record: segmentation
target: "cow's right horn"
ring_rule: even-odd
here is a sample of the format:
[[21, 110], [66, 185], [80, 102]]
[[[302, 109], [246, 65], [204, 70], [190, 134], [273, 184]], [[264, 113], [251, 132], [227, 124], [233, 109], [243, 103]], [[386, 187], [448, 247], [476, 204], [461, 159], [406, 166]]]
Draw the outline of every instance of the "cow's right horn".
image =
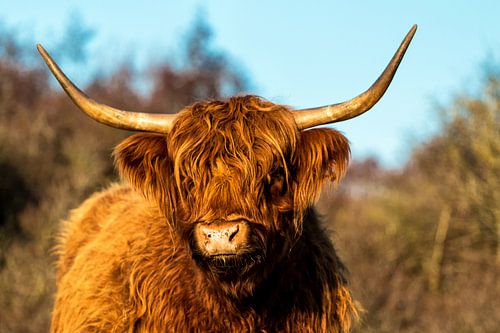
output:
[[138, 112], [124, 111], [102, 104], [98, 103], [87, 96], [77, 87], [70, 81], [43, 47], [37, 43], [37, 49], [53, 74], [67, 94], [80, 109], [95, 120], [104, 124], [117, 128], [135, 131], [142, 131], [164, 133], [168, 133], [172, 128], [176, 115], [170, 114], [157, 114]]
[[385, 92], [390, 84], [403, 57], [416, 31], [417, 26], [413, 25], [384, 71], [370, 88], [361, 94], [345, 102], [318, 107], [294, 111], [294, 116], [298, 129], [302, 130], [316, 126], [346, 120], [358, 116], [372, 108], [379, 100]]

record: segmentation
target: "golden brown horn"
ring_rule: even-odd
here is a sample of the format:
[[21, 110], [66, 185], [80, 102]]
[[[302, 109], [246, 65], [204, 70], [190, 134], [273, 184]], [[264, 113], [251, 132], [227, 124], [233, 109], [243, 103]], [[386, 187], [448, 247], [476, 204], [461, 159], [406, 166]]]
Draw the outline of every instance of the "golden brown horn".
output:
[[375, 105], [383, 95], [390, 84], [401, 61], [417, 29], [417, 25], [413, 25], [398, 49], [384, 71], [371, 87], [366, 91], [352, 99], [342, 103], [313, 108], [305, 109], [294, 111], [294, 118], [299, 129], [305, 129], [324, 124], [346, 120], [357, 116], [367, 111]]
[[37, 48], [39, 52], [51, 71], [67, 94], [80, 109], [92, 118], [97, 121], [110, 126], [123, 129], [137, 131], [143, 131], [163, 133], [168, 133], [172, 128], [176, 115], [166, 114], [154, 114], [138, 112], [123, 111], [97, 102], [89, 98], [70, 81], [42, 46], [37, 43]]

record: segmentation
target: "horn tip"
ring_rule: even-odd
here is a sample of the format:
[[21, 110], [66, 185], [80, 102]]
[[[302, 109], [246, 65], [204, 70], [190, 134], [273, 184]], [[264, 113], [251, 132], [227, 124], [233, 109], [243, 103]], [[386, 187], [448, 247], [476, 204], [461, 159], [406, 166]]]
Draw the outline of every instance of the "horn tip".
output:
[[39, 53], [44, 54], [42, 53], [46, 53], [46, 51], [43, 46], [39, 43], [38, 44], [37, 42], [36, 47]]

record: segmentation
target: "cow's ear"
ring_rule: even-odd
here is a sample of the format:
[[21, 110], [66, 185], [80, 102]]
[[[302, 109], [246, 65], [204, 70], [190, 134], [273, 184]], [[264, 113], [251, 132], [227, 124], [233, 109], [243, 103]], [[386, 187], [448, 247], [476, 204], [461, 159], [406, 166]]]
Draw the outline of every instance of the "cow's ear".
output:
[[131, 136], [118, 145], [114, 151], [115, 164], [122, 178], [128, 181], [134, 189], [159, 203], [161, 206], [172, 203], [172, 198], [165, 196], [172, 195], [173, 191], [169, 190], [172, 171], [171, 163], [168, 155], [166, 138], [164, 134], [140, 133]]
[[315, 201], [319, 196], [323, 183], [329, 180], [337, 183], [344, 175], [347, 169], [350, 156], [349, 141], [339, 132], [331, 129], [323, 128], [304, 131], [300, 133], [296, 170], [296, 187], [294, 195], [296, 208], [301, 209], [305, 209]]

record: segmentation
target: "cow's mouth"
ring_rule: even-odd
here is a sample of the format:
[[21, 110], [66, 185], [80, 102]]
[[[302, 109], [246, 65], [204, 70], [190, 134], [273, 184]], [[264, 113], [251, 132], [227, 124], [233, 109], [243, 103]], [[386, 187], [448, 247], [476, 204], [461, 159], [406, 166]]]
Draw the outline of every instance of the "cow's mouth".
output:
[[195, 255], [195, 259], [201, 267], [208, 269], [213, 274], [221, 278], [228, 279], [240, 277], [250, 273], [264, 261], [264, 255], [257, 251], [252, 252], [236, 253], [223, 253], [212, 255]]
[[225, 267], [230, 268], [236, 268], [242, 266], [246, 266], [250, 260], [249, 255], [243, 254], [245, 255], [233, 254], [218, 254], [214, 255], [209, 255], [206, 259], [209, 265], [218, 267], [223, 268]]

